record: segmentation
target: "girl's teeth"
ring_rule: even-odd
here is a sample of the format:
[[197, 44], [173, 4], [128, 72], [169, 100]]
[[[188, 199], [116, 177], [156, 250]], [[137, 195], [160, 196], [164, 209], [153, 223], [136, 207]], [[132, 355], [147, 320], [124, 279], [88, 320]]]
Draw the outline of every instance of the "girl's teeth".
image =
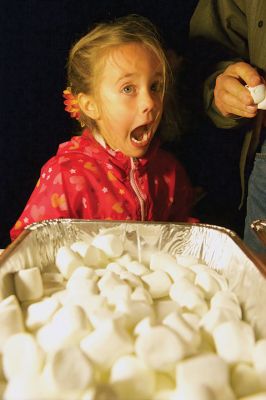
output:
[[146, 131], [143, 135], [137, 138], [136, 139], [133, 135], [132, 140], [133, 141], [137, 143], [141, 143], [142, 141], [146, 141], [148, 139], [148, 135]]

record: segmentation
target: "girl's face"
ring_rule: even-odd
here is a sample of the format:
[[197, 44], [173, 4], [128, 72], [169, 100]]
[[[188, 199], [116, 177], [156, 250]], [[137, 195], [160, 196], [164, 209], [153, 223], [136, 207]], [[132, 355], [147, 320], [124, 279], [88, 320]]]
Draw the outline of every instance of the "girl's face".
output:
[[99, 132], [103, 137], [108, 145], [115, 150], [119, 150], [128, 156], [133, 157], [141, 157], [145, 154], [156, 131], [162, 115], [163, 105], [163, 68], [162, 64], [154, 52], [140, 44], [136, 43], [131, 43], [116, 47], [107, 55], [104, 64], [96, 91], [96, 95], [93, 100], [98, 111], [98, 116], [96, 120]]

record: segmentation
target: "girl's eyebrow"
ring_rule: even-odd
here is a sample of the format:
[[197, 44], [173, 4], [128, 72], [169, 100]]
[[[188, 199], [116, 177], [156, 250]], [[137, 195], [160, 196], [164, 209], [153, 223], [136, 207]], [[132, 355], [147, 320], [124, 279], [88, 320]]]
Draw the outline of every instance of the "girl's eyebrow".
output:
[[[117, 84], [122, 80], [126, 79], [127, 78], [131, 78], [138, 75], [137, 73], [127, 73], [117, 79], [116, 84]], [[155, 78], [159, 78], [163, 77], [163, 73], [161, 72], [156, 72], [153, 77], [155, 80]]]

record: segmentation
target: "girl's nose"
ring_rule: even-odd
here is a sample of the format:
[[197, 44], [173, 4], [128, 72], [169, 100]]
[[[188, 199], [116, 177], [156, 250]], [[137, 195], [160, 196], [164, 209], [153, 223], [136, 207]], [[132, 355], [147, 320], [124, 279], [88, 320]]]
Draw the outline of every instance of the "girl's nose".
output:
[[148, 91], [146, 91], [142, 93], [140, 101], [141, 112], [144, 113], [150, 112], [154, 107], [154, 100], [152, 95], [153, 94]]

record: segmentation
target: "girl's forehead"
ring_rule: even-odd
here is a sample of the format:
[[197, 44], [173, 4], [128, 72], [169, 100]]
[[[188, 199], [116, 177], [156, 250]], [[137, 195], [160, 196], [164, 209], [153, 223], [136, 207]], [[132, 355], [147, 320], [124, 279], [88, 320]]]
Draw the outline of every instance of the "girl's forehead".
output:
[[155, 49], [149, 47], [142, 43], [132, 42], [114, 46], [106, 53], [104, 63], [105, 67], [115, 68], [128, 70], [132, 70], [140, 68], [149, 65], [157, 72], [163, 70], [163, 61], [158, 55]]

